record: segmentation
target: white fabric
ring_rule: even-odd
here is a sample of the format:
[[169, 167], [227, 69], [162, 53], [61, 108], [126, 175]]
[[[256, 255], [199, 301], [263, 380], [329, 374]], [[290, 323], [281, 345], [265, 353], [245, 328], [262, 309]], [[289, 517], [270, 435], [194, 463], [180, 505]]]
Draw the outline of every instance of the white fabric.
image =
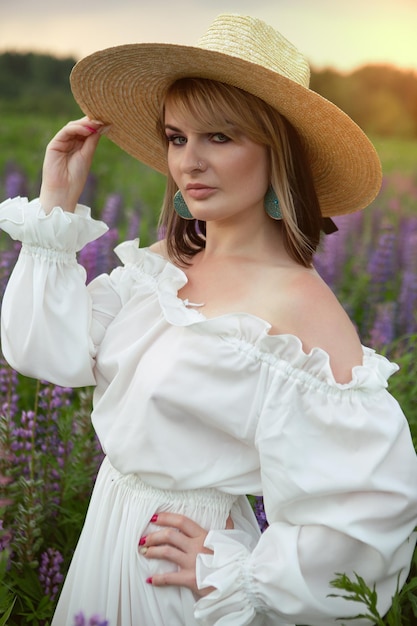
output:
[[[23, 248], [4, 297], [2, 316], [2, 348], [11, 365], [23, 373], [67, 386], [95, 385], [93, 423], [107, 456], [91, 501], [85, 527], [62, 596], [54, 626], [72, 626], [72, 614], [85, 609], [104, 614], [113, 626], [175, 626], [188, 625], [222, 626], [310, 624], [316, 626], [336, 625], [338, 617], [356, 615], [362, 606], [326, 596], [333, 591], [328, 585], [338, 572], [357, 573], [377, 587], [381, 613], [388, 608], [398, 580], [405, 581], [416, 539], [412, 533], [417, 520], [417, 462], [406, 419], [387, 389], [387, 379], [398, 368], [368, 348], [363, 349], [363, 366], [354, 367], [350, 384], [335, 383], [327, 354], [318, 348], [305, 355], [298, 338], [287, 335], [271, 336], [269, 323], [244, 312], [206, 319], [199, 310], [188, 307], [176, 294], [186, 281], [185, 273], [161, 257], [128, 241], [116, 249], [124, 265], [84, 286], [85, 272], [76, 266], [74, 252], [80, 242], [97, 237], [105, 228], [79, 209], [76, 216], [55, 209], [52, 217], [45, 218], [37, 203], [15, 198], [0, 205], [0, 226], [14, 237], [23, 239]], [[178, 492], [189, 502], [185, 510], [210, 531], [205, 542], [215, 553], [197, 557], [198, 586], [215, 586], [215, 591], [197, 601], [186, 589], [155, 589], [143, 583], [150, 565], [137, 552], [137, 540], [146, 530], [151, 515], [163, 506], [160, 491], [173, 494], [173, 510], [182, 510]], [[270, 526], [260, 538], [255, 519], [243, 495], [263, 493]], [[227, 510], [214, 504], [219, 493], [227, 494], [236, 529], [223, 531]], [[194, 506], [194, 490], [207, 490], [207, 505]], [[145, 504], [144, 487], [155, 490]], [[369, 623], [354, 619], [352, 626]]]

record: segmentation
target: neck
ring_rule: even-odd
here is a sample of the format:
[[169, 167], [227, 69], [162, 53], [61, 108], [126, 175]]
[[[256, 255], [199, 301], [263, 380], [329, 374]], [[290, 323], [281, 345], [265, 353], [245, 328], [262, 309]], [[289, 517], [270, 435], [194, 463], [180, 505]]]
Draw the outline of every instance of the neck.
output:
[[206, 246], [203, 254], [206, 259], [217, 257], [237, 257], [252, 258], [260, 261], [272, 255], [277, 256], [284, 247], [282, 238], [281, 223], [272, 221], [266, 214], [261, 213], [246, 220], [226, 220], [206, 223]]

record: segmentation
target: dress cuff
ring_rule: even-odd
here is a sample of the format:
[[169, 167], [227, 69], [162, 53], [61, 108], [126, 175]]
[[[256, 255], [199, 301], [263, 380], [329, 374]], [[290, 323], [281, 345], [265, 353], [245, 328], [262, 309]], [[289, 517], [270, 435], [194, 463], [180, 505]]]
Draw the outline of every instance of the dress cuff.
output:
[[250, 564], [250, 537], [241, 530], [228, 530], [226, 531], [209, 531], [204, 545], [209, 549], [213, 550], [214, 554], [198, 554], [196, 568], [197, 585], [200, 590], [209, 587], [215, 587], [214, 591], [198, 600], [195, 606], [194, 615], [200, 625], [233, 626], [237, 624], [244, 626], [251, 623], [257, 612], [262, 612], [262, 607], [253, 590], [253, 577]]
[[87, 243], [96, 239], [105, 233], [109, 229], [103, 222], [92, 219], [90, 209], [82, 205], [77, 205], [75, 213], [64, 212], [60, 207], [54, 207], [50, 214], [45, 214], [38, 199], [33, 200], [29, 202], [27, 198], [16, 197], [0, 204], [0, 227], [14, 239], [20, 241], [26, 245], [62, 252], [79, 252]]

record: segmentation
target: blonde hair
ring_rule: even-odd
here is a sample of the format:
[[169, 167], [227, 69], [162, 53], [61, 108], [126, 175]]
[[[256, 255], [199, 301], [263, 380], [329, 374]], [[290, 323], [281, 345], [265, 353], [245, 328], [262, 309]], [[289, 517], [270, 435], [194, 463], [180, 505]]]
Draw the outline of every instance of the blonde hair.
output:
[[[309, 266], [320, 239], [320, 231], [322, 227], [322, 217], [309, 165], [301, 139], [291, 124], [274, 109], [262, 100], [238, 88], [212, 80], [197, 78], [184, 78], [173, 83], [168, 90], [165, 99], [181, 116], [192, 117], [195, 126], [209, 132], [221, 132], [233, 139], [237, 134], [243, 134], [254, 142], [269, 147], [269, 180], [280, 202], [285, 245], [290, 255], [302, 265]], [[187, 265], [191, 257], [205, 247], [205, 222], [186, 221], [178, 217], [173, 208], [173, 197], [178, 188], [169, 173], [159, 226], [166, 232], [167, 247], [170, 258]], [[164, 128], [165, 102], [160, 117], [160, 131], [163, 141], [167, 143]]]

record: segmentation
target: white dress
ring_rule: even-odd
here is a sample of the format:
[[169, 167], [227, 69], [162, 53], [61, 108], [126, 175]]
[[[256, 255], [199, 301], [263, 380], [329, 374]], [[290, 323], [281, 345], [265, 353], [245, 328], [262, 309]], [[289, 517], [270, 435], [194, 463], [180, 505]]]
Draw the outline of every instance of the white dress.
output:
[[[358, 573], [378, 589], [380, 612], [387, 610], [400, 573], [401, 584], [406, 578], [415, 544], [413, 530], [417, 521], [417, 464], [408, 424], [396, 401], [387, 391], [387, 378], [398, 368], [368, 348], [363, 349], [363, 365], [354, 367], [350, 384], [335, 383], [327, 354], [318, 348], [305, 355], [298, 338], [287, 335], [271, 336], [269, 324], [253, 315], [238, 313], [208, 319], [177, 296], [187, 277], [179, 268], [135, 242], [122, 243], [116, 251], [124, 265], [84, 286], [85, 271], [77, 265], [75, 251], [104, 232], [106, 226], [91, 219], [86, 207], [78, 207], [75, 216], [57, 208], [46, 217], [36, 200], [14, 199], [0, 205], [0, 227], [25, 243], [4, 297], [2, 316], [2, 348], [10, 364], [24, 374], [67, 386], [96, 385], [92, 420], [106, 455], [92, 497], [86, 521], [52, 625], [72, 626], [74, 613], [99, 614], [113, 626], [224, 626], [305, 624], [323, 626], [341, 624], [335, 618], [356, 615], [363, 607], [331, 596], [329, 582], [339, 573]], [[138, 539], [151, 530], [150, 517], [161, 510], [184, 512], [210, 531], [205, 544], [215, 553], [197, 557], [197, 580], [200, 587], [213, 585], [216, 590], [199, 600], [186, 588], [154, 588], [145, 582], [148, 576], [171, 567], [169, 563], [148, 561], [138, 553]], [[263, 494], [270, 527], [261, 535], [247, 500], [245, 494]], [[230, 510], [236, 530], [223, 530]], [[356, 619], [349, 624], [369, 624]]]

